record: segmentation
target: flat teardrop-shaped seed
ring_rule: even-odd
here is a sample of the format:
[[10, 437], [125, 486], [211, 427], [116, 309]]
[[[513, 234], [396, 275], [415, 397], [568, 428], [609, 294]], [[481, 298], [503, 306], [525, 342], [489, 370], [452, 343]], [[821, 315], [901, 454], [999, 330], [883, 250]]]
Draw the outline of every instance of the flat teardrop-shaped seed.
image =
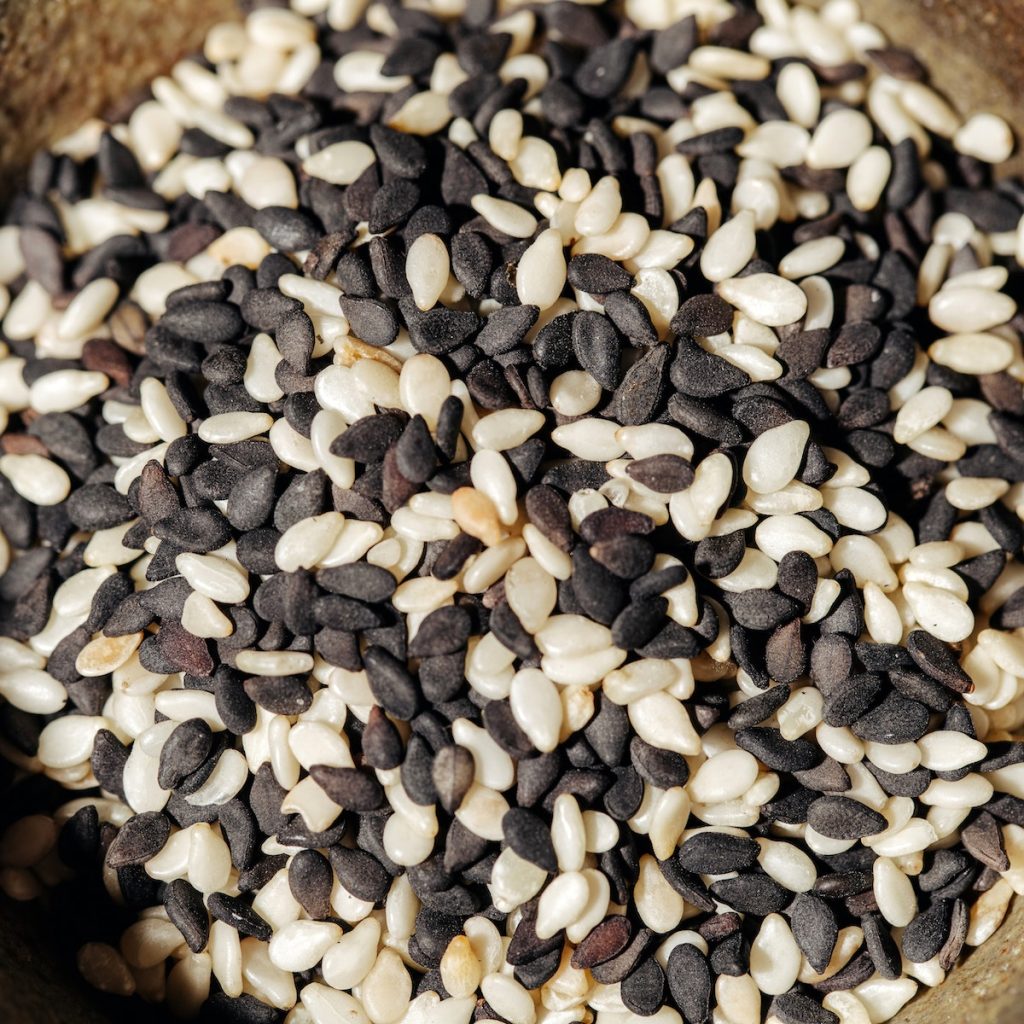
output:
[[807, 310], [807, 295], [798, 285], [774, 274], [757, 273], [743, 278], [733, 278], [722, 281], [716, 287], [717, 294], [752, 319], [769, 327], [785, 326], [799, 320]]
[[793, 480], [799, 470], [810, 435], [810, 426], [806, 421], [793, 420], [776, 427], [772, 427], [758, 435], [747, 450], [743, 465], [743, 478], [748, 487], [760, 494], [769, 494], [780, 490]]

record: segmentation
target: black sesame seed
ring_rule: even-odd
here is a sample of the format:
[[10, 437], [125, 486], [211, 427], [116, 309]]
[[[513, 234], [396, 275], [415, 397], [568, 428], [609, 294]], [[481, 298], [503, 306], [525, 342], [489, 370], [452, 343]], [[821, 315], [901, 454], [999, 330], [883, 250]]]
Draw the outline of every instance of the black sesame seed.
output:
[[815, 800], [808, 809], [807, 823], [819, 833], [832, 839], [855, 839], [876, 834], [888, 827], [885, 818], [876, 811], [859, 801], [848, 797], [836, 795], [825, 795]]
[[107, 865], [114, 869], [143, 864], [160, 852], [170, 836], [170, 822], [161, 812], [142, 812], [128, 819], [121, 827], [107, 851], [106, 858]]
[[205, 948], [209, 939], [210, 921], [202, 894], [184, 879], [176, 879], [168, 884], [164, 892], [163, 902], [169, 919], [180, 931], [186, 943], [193, 953], [201, 953]]

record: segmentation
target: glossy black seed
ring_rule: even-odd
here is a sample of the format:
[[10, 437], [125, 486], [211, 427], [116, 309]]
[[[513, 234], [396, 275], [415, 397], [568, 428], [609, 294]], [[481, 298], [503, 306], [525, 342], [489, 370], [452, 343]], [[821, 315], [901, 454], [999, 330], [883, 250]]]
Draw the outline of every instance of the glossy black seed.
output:
[[948, 938], [952, 916], [953, 902], [947, 899], [938, 899], [914, 918], [904, 929], [901, 944], [904, 956], [912, 963], [924, 963], [936, 956], [942, 948]]
[[359, 769], [324, 765], [311, 765], [309, 771], [311, 776], [332, 801], [344, 808], [359, 813], [377, 810], [386, 803], [383, 788], [373, 774]]
[[694, 476], [690, 463], [679, 456], [671, 454], [662, 454], [640, 459], [631, 460], [627, 465], [627, 475], [652, 490], [664, 494], [670, 494], [687, 488], [692, 484]]
[[642, 347], [654, 345], [658, 342], [658, 332], [654, 326], [647, 308], [640, 299], [626, 291], [617, 291], [606, 296], [604, 302], [604, 311], [618, 330], [633, 346]]
[[254, 863], [259, 852], [259, 845], [262, 840], [254, 814], [246, 801], [239, 796], [216, 807], [217, 816], [230, 848], [232, 864], [240, 870], [246, 869]]
[[369, 647], [363, 655], [371, 690], [388, 714], [407, 722], [415, 716], [420, 706], [420, 694], [415, 680], [401, 660], [382, 647]]
[[522, 344], [527, 334], [538, 319], [539, 311], [535, 305], [517, 305], [500, 308], [489, 315], [476, 339], [476, 345], [484, 352], [492, 356], [508, 352]]
[[280, 1011], [246, 992], [237, 997], [230, 997], [221, 990], [212, 994], [204, 1007], [204, 1019], [211, 1021], [222, 1021], [226, 1024], [277, 1024], [280, 1019]]
[[363, 730], [362, 741], [364, 760], [373, 768], [388, 770], [397, 767], [401, 764], [404, 749], [401, 735], [380, 708], [375, 705], [371, 710], [369, 718]]
[[929, 710], [925, 705], [905, 697], [900, 692], [890, 692], [879, 705], [859, 718], [851, 727], [853, 731], [859, 738], [881, 743], [894, 744], [917, 741], [928, 730]]
[[259, 706], [275, 714], [294, 715], [300, 714], [312, 705], [312, 696], [305, 675], [271, 677], [269, 676], [248, 678], [243, 683], [246, 695]]
[[110, 868], [117, 869], [133, 865], [140, 865], [145, 863], [161, 851], [169, 838], [171, 825], [166, 816], [159, 812], [142, 812], [128, 819], [121, 827], [107, 851], [106, 862]]
[[676, 356], [670, 368], [670, 379], [680, 393], [693, 398], [712, 398], [740, 388], [749, 383], [747, 375], [724, 359], [704, 350], [691, 340], [680, 337]]
[[95, 806], [90, 804], [82, 807], [71, 816], [62, 826], [58, 837], [57, 850], [61, 861], [73, 869], [86, 868], [95, 863], [100, 849], [100, 825], [98, 813]]
[[631, 761], [638, 774], [651, 784], [665, 789], [685, 785], [689, 775], [689, 768], [683, 756], [673, 751], [661, 749], [647, 743], [638, 736], [634, 736], [629, 745], [629, 752]]
[[835, 915], [827, 902], [819, 897], [806, 893], [798, 893], [794, 898], [789, 910], [790, 924], [797, 943], [808, 962], [816, 972], [822, 973], [828, 965], [835, 947], [838, 934], [838, 926]]
[[960, 839], [965, 849], [976, 860], [997, 872], [1004, 872], [1009, 870], [1010, 863], [1006, 853], [1001, 827], [989, 812], [983, 812], [961, 831]]
[[759, 631], [769, 631], [775, 629], [799, 614], [800, 608], [793, 599], [773, 590], [753, 589], [724, 596], [737, 622], [746, 628]]
[[710, 889], [716, 899], [732, 907], [738, 912], [756, 914], [760, 916], [779, 912], [791, 902], [792, 894], [767, 875], [758, 873], [739, 874], [732, 878], [719, 880], [711, 884]]
[[627, 821], [638, 809], [643, 798], [645, 784], [639, 774], [631, 767], [617, 770], [615, 781], [603, 795], [602, 800], [605, 811], [617, 821]]
[[209, 940], [210, 922], [202, 894], [184, 879], [175, 879], [166, 886], [163, 897], [164, 907], [171, 922], [177, 927], [189, 948], [197, 954], [204, 950]]
[[784, 1024], [841, 1024], [839, 1016], [826, 1008], [810, 996], [797, 988], [773, 998], [770, 1012]]
[[323, 232], [314, 217], [302, 210], [276, 206], [269, 206], [258, 209], [253, 218], [253, 226], [266, 241], [283, 252], [292, 252], [311, 249], [319, 239]]
[[861, 924], [867, 949], [875, 968], [881, 977], [891, 979], [900, 977], [902, 970], [900, 952], [888, 924], [878, 912], [871, 912], [861, 917]]
[[330, 863], [324, 855], [314, 850], [307, 849], [298, 851], [288, 863], [288, 879], [290, 892], [296, 900], [313, 919], [322, 920], [330, 916], [331, 912], [330, 898], [334, 879]]
[[630, 274], [622, 267], [605, 256], [594, 253], [573, 256], [568, 265], [568, 280], [573, 287], [589, 293], [601, 295], [629, 287], [632, 281]]
[[521, 658], [529, 660], [535, 658], [538, 652], [533, 638], [523, 626], [518, 617], [507, 601], [502, 600], [492, 610], [489, 621], [489, 627], [502, 644]]
[[755, 756], [768, 768], [775, 771], [792, 771], [812, 768], [822, 760], [823, 754], [815, 744], [803, 739], [786, 741], [778, 730], [765, 727], [740, 729], [736, 734], [737, 745]]
[[842, 765], [830, 757], [826, 757], [820, 764], [810, 769], [793, 772], [794, 778], [803, 786], [818, 792], [833, 793], [840, 793], [849, 790], [852, 784], [848, 773]]
[[130, 752], [128, 747], [122, 744], [113, 733], [105, 729], [100, 729], [95, 736], [90, 762], [94, 775], [102, 788], [123, 797], [123, 770]]
[[80, 529], [92, 531], [106, 529], [127, 522], [133, 517], [134, 513], [127, 499], [108, 484], [88, 484], [72, 492], [67, 501], [66, 508], [71, 521]]
[[763, 693], [747, 699], [736, 705], [729, 714], [727, 723], [730, 728], [736, 730], [745, 730], [758, 725], [767, 719], [789, 699], [791, 692], [788, 686], [772, 686]]
[[349, 322], [352, 333], [361, 340], [371, 345], [382, 346], [391, 344], [397, 337], [400, 325], [397, 316], [388, 304], [377, 299], [343, 295], [340, 300], [341, 310]]
[[681, 864], [681, 857], [678, 850], [676, 856], [659, 862], [659, 867], [663, 876], [670, 886], [687, 901], [702, 911], [711, 912], [715, 910], [715, 905], [706, 886], [700, 877], [698, 873], [684, 869]]
[[829, 690], [823, 705], [823, 719], [831, 727], [843, 727], [852, 725], [877, 701], [882, 691], [883, 681], [880, 675], [873, 673], [861, 673], [850, 676]]
[[184, 508], [157, 522], [153, 528], [154, 535], [164, 541], [168, 541], [182, 551], [201, 553], [207, 553], [223, 546], [233, 537], [229, 521], [215, 508]]
[[716, 832], [700, 832], [683, 841], [678, 853], [678, 860], [682, 868], [695, 874], [722, 874], [733, 871], [743, 871], [752, 866], [757, 859], [759, 848], [754, 840]]
[[209, 754], [212, 746], [213, 736], [211, 728], [204, 720], [196, 718], [188, 720], [175, 727], [165, 742], [160, 752], [158, 780], [161, 788], [171, 790], [177, 787], [185, 778], [200, 766]]
[[666, 973], [669, 990], [675, 1003], [687, 1024], [701, 1024], [709, 1018], [712, 980], [707, 960], [697, 947], [687, 942], [675, 947], [669, 956]]
[[385, 897], [391, 882], [390, 875], [377, 859], [365, 851], [334, 845], [327, 852], [328, 857], [338, 879], [347, 891], [357, 898], [376, 903]]
[[551, 838], [550, 825], [536, 813], [520, 808], [512, 808], [503, 815], [501, 824], [505, 843], [525, 860], [549, 872], [557, 872], [558, 864]]
[[643, 1016], [652, 1016], [663, 1005], [665, 988], [665, 974], [656, 959], [645, 959], [620, 985], [620, 996], [623, 1003], [630, 1012]]
[[652, 566], [655, 555], [653, 546], [644, 538], [630, 534], [624, 534], [617, 537], [599, 540], [590, 547], [589, 554], [592, 559], [620, 579], [633, 580], [645, 574]]
[[[390, 172], [401, 177], [417, 178], [427, 169], [427, 158], [423, 145], [415, 136], [394, 130], [383, 125], [375, 124], [370, 126], [370, 141], [382, 165]], [[421, 64], [435, 50], [431, 42], [422, 38], [418, 40], [400, 40], [387, 62], [393, 65], [399, 60], [397, 49], [402, 48], [406, 60], [414, 60]], [[415, 70], [382, 70], [382, 74], [391, 75], [416, 74]], [[432, 60], [427, 69], [433, 64]]]
[[180, 303], [168, 309], [160, 321], [160, 327], [181, 339], [207, 345], [231, 341], [243, 332], [244, 324], [237, 307], [225, 302], [193, 301]]
[[695, 295], [684, 301], [672, 319], [670, 327], [674, 334], [691, 338], [715, 336], [732, 329], [734, 310], [727, 302], [716, 295], [707, 295]]
[[526, 494], [525, 503], [527, 514], [530, 520], [551, 542], [564, 551], [569, 551], [572, 541], [572, 530], [568, 508], [565, 499], [553, 488], [542, 484], [530, 489]]
[[369, 231], [374, 234], [380, 234], [404, 222], [417, 206], [420, 198], [420, 189], [413, 183], [403, 179], [394, 179], [381, 187], [374, 195], [369, 212]]
[[815, 800], [808, 809], [807, 823], [819, 833], [832, 839], [857, 839], [884, 831], [887, 826], [885, 818], [875, 810], [857, 800], [839, 795], [825, 795]]
[[207, 899], [207, 906], [212, 917], [227, 924], [244, 936], [251, 936], [262, 942], [268, 942], [274, 933], [271, 925], [262, 917], [242, 898], [220, 892], [210, 893]]
[[610, 319], [596, 312], [583, 310], [575, 314], [572, 320], [571, 335], [572, 349], [581, 367], [586, 370], [606, 389], [613, 390], [618, 386], [621, 376], [619, 361], [620, 357], [621, 341], [618, 332]]
[[914, 630], [907, 637], [907, 649], [914, 661], [921, 670], [950, 689], [960, 693], [968, 693], [973, 691], [974, 683], [960, 665], [956, 656], [947, 645], [924, 630]]
[[506, 954], [507, 963], [517, 967], [526, 967], [534, 964], [554, 952], [560, 955], [564, 942], [564, 935], [560, 932], [541, 940], [536, 933], [537, 902], [532, 901], [524, 905], [523, 912], [514, 932]]

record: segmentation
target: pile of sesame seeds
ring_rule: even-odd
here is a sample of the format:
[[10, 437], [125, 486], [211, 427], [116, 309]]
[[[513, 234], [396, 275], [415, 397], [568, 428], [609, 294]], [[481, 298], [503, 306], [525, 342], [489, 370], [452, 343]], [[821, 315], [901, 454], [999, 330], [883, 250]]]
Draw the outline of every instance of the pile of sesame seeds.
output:
[[59, 898], [83, 975], [100, 989], [244, 1024], [629, 1024], [639, 1016], [665, 1024], [881, 1024], [994, 932], [1024, 880], [1023, 638], [1024, 370], [1016, 302], [1024, 259], [1024, 185], [991, 172], [1014, 148], [1007, 125], [984, 112], [964, 120], [850, 0], [789, 8], [782, 0], [533, 4], [297, 0], [212, 29], [201, 57], [181, 62], [120, 118], [90, 122], [37, 159], [0, 232], [0, 696], [0, 750], [10, 765], [0, 885], [14, 899]]

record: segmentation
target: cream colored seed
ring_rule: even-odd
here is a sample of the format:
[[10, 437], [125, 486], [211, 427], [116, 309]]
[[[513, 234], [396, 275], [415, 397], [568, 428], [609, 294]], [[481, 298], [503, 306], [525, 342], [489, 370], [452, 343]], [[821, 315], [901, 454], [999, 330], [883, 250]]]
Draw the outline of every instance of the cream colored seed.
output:
[[504, 532], [497, 510], [489, 497], [475, 488], [463, 487], [456, 490], [451, 496], [452, 512], [455, 521], [464, 532], [480, 540], [489, 548], [501, 542]]
[[79, 653], [76, 660], [75, 667], [79, 674], [85, 677], [96, 677], [108, 674], [123, 665], [139, 647], [143, 638], [142, 631], [112, 638], [101, 635], [88, 643]]
[[467, 936], [460, 934], [452, 939], [441, 958], [440, 969], [443, 985], [452, 998], [465, 998], [475, 994], [482, 978], [482, 967]]

